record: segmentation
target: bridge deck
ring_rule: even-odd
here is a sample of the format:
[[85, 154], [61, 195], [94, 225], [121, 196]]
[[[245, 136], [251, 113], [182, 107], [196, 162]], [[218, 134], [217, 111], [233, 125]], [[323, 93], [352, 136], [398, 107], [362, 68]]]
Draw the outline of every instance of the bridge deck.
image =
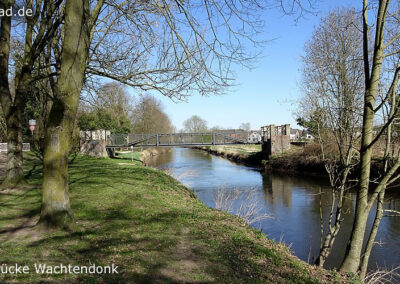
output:
[[157, 147], [182, 147], [199, 146], [197, 147], [204, 146], [212, 146], [233, 145], [260, 145], [261, 143], [259, 142], [257, 143], [218, 143], [214, 144], [208, 143], [192, 143], [172, 144], [158, 144], [160, 145], [154, 144], [126, 145], [106, 145], [106, 148], [124, 148], [131, 147], [131, 146], [136, 148]]
[[236, 132], [234, 133], [182, 133], [160, 134], [140, 134], [118, 135], [111, 135], [107, 141], [107, 148], [137, 147], [168, 147], [191, 146], [203, 146], [222, 145], [245, 144], [253, 145], [262, 143], [260, 140], [253, 140], [249, 139], [249, 132]]

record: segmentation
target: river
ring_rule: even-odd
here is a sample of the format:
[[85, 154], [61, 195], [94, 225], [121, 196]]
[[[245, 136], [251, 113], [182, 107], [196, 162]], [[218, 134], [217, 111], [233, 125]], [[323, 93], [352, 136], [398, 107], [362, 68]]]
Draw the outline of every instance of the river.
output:
[[[294, 254], [304, 261], [312, 262], [318, 254], [321, 234], [320, 204], [322, 204], [323, 219], [325, 223], [325, 230], [330, 209], [329, 205], [332, 198], [326, 178], [307, 176], [295, 176], [272, 173], [263, 173], [256, 169], [234, 163], [223, 158], [211, 155], [203, 151], [185, 148], [174, 148], [170, 151], [157, 156], [147, 163], [151, 166], [162, 169], [168, 169], [172, 175], [194, 191], [200, 200], [214, 209], [217, 192], [238, 192], [238, 199], [233, 203], [232, 207], [235, 212], [239, 211], [240, 204], [251, 198], [257, 201], [259, 214], [266, 214], [270, 217], [252, 224], [255, 228], [260, 229], [272, 240], [285, 242]], [[384, 217], [381, 222], [379, 230], [370, 260], [369, 269], [374, 269], [378, 266], [388, 268], [400, 266], [400, 217]], [[347, 241], [350, 235], [355, 196], [354, 192], [346, 195], [344, 206], [344, 219], [340, 233], [336, 239], [332, 253], [325, 264], [325, 268], [334, 268], [339, 266], [343, 258]], [[396, 195], [388, 190], [387, 197], [384, 204], [385, 209], [390, 209], [400, 211], [400, 194]], [[371, 227], [373, 217], [371, 214], [370, 223]]]

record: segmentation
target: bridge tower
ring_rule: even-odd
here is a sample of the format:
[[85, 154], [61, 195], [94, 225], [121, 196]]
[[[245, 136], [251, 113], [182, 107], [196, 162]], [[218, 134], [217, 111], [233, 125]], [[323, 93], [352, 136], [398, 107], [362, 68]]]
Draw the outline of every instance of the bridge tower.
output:
[[272, 155], [281, 153], [290, 149], [290, 124], [286, 124], [278, 126], [272, 124], [265, 126], [261, 127], [262, 145], [262, 150], [264, 158], [268, 159]]

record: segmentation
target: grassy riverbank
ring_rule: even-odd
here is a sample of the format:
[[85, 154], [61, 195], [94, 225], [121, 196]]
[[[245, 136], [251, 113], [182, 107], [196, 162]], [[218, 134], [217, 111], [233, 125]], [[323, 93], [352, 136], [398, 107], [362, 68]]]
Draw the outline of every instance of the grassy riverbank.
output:
[[198, 147], [198, 149], [212, 153], [210, 154], [221, 156], [228, 159], [236, 162], [250, 165], [255, 166], [262, 166], [262, 160], [263, 158], [261, 150], [261, 145], [228, 145], [224, 146], [216, 146]]
[[[269, 160], [264, 160], [264, 156], [261, 152], [261, 145], [236, 145], [222, 146], [202, 147], [201, 149], [215, 155], [221, 156], [236, 162], [256, 166], [277, 172], [296, 175], [302, 174], [313, 175], [327, 176], [327, 174], [320, 146], [316, 142], [311, 142], [305, 145], [292, 145], [288, 151], [270, 156]], [[375, 178], [381, 177], [383, 173], [382, 148], [381, 142], [373, 150], [374, 155], [372, 160], [371, 169], [371, 176]], [[360, 170], [359, 166], [356, 166], [351, 173], [351, 177], [357, 177]], [[400, 187], [400, 182], [396, 182], [395, 186]]]
[[327, 175], [325, 168], [320, 147], [317, 143], [310, 143], [306, 145], [290, 145], [290, 149], [282, 153], [271, 155], [267, 161], [261, 151], [261, 145], [235, 145], [199, 147], [199, 149], [206, 151], [214, 155], [221, 156], [236, 162], [269, 169], [274, 171], [297, 174], [298, 173], [304, 173], [322, 175]]
[[[321, 149], [319, 144], [311, 142], [303, 146], [291, 145], [291, 149], [281, 154], [272, 155], [267, 163], [270, 168], [274, 171], [297, 174], [298, 173], [302, 173], [322, 175], [327, 175]], [[371, 163], [371, 177], [381, 177], [383, 173], [383, 165], [382, 156], [383, 158], [382, 150], [378, 147], [373, 148], [373, 157]], [[360, 170], [359, 165], [352, 170], [351, 175], [353, 177], [357, 177]]]
[[[38, 221], [40, 210], [40, 187], [42, 170], [39, 162], [31, 156], [27, 156], [26, 167], [29, 187], [0, 193], [0, 247], [1, 263], [12, 265], [28, 265], [31, 273], [15, 275], [6, 274], [0, 275], [0, 282], [47, 283], [61, 282], [104, 283], [279, 283], [330, 283], [344, 281], [338, 274], [310, 266], [292, 255], [287, 247], [269, 240], [260, 232], [251, 228], [238, 218], [228, 214], [210, 209], [197, 199], [193, 193], [171, 177], [160, 171], [145, 167], [137, 160], [133, 162], [129, 159], [100, 159], [78, 156], [70, 166], [70, 189], [71, 205], [75, 215], [75, 223], [70, 231], [58, 231], [39, 232], [34, 225]], [[59, 263], [83, 266], [115, 264], [120, 274], [35, 274], [34, 264], [61, 265]]]
[[327, 175], [325, 168], [320, 147], [317, 143], [310, 143], [304, 146], [291, 145], [290, 150], [280, 154], [276, 154], [271, 156], [268, 162], [268, 166], [275, 171], [286, 172], [303, 173], [304, 172], [314, 174]]
[[306, 171], [309, 173], [322, 174], [326, 174], [319, 147], [317, 144], [308, 144], [310, 145], [303, 146], [291, 145], [290, 149], [284, 153], [272, 155], [267, 161], [261, 151], [261, 145], [233, 145], [221, 146], [201, 147], [199, 148], [212, 154], [225, 157], [226, 158], [237, 162], [262, 167], [266, 167], [275, 171], [294, 172], [302, 172]]

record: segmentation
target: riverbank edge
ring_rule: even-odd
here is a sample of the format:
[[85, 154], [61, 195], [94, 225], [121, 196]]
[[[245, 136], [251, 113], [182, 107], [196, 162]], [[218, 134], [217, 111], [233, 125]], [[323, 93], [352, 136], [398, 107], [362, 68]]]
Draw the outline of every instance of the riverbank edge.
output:
[[[209, 146], [204, 146], [202, 147], [192, 147], [192, 148], [208, 152], [208, 153], [216, 156], [220, 156], [234, 162], [248, 166], [255, 167], [262, 171], [270, 171], [278, 173], [283, 173], [294, 176], [303, 175], [311, 176], [328, 177], [328, 175], [326, 171], [324, 162], [316, 155], [304, 155], [301, 153], [286, 152], [270, 156], [269, 160], [264, 159], [262, 152], [255, 152], [249, 155], [245, 155], [241, 153], [233, 152], [230, 150], [226, 152], [223, 148], [213, 149]], [[382, 172], [382, 162], [378, 159], [373, 159], [371, 167], [371, 177], [379, 177]], [[351, 174], [352, 177], [356, 177], [360, 169], [356, 167]]]
[[[323, 163], [312, 162], [304, 164], [299, 162], [295, 159], [291, 159], [289, 153], [284, 153], [279, 155], [275, 155], [271, 156], [269, 160], [264, 159], [262, 152], [254, 152], [249, 155], [230, 151], [226, 151], [221, 148], [212, 150], [210, 146], [196, 147], [191, 148], [201, 150], [213, 155], [222, 157], [229, 160], [246, 166], [255, 167], [262, 171], [270, 171], [279, 173], [283, 173], [295, 176], [298, 175], [303, 174], [311, 176], [315, 176], [328, 177], [324, 167]], [[286, 158], [291, 160], [287, 163], [281, 161]], [[296, 166], [286, 166], [293, 164], [291, 163], [296, 162]]]
[[255, 167], [259, 168], [261, 170], [265, 169], [265, 167], [267, 163], [267, 161], [263, 160], [262, 153], [260, 152], [255, 152], [250, 155], [244, 155], [240, 153], [229, 151], [225, 151], [221, 149], [213, 149], [212, 150], [210, 146], [195, 146], [190, 148], [194, 149], [201, 150], [209, 153], [216, 156], [220, 156], [234, 162], [248, 166]]
[[147, 165], [149, 160], [153, 158], [153, 157], [170, 151], [172, 149], [168, 147], [150, 147], [152, 148], [147, 148], [139, 152], [142, 154], [140, 155], [142, 163], [145, 165]]
[[[156, 156], [170, 151], [172, 149], [168, 147], [151, 147], [149, 148], [144, 148], [141, 150], [136, 150], [132, 153], [134, 153], [135, 160], [140, 161], [145, 167], [151, 159]], [[112, 159], [129, 159], [131, 156], [132, 151], [116, 151], [114, 156], [110, 157]]]
[[[215, 281], [199, 281], [203, 283], [230, 283], [234, 280], [262, 281], [282, 283], [345, 283], [350, 280], [335, 272], [312, 266], [294, 256], [286, 245], [269, 240], [263, 233], [247, 225], [238, 217], [206, 207], [189, 189], [162, 171], [147, 167], [139, 163], [129, 163], [128, 159], [93, 158], [80, 155], [70, 166], [70, 179], [74, 182], [71, 189], [71, 200], [76, 215], [75, 222], [80, 228], [76, 231], [63, 232], [57, 231], [46, 232], [44, 239], [36, 234], [32, 237], [22, 234], [13, 235], [11, 239], [1, 242], [0, 249], [6, 257], [5, 262], [13, 263], [14, 260], [37, 263], [46, 261], [58, 262], [59, 253], [67, 252], [68, 258], [84, 264], [87, 260], [105, 264], [112, 260], [117, 265], [127, 265], [125, 257], [131, 253], [135, 253], [135, 242], [138, 242], [140, 227], [134, 228], [135, 234], [129, 233], [129, 229], [121, 223], [121, 217], [115, 220], [108, 217], [108, 211], [115, 215], [115, 210], [124, 210], [123, 216], [129, 216], [127, 208], [143, 211], [144, 222], [142, 226], [148, 224], [146, 217], [151, 219], [161, 213], [166, 214], [169, 209], [177, 209], [180, 215], [170, 214], [175, 220], [166, 220], [162, 224], [169, 234], [160, 234], [165, 238], [175, 238], [184, 228], [185, 234], [192, 234], [183, 238], [187, 243], [183, 246], [178, 242], [177, 250], [187, 250], [189, 246], [193, 246], [186, 258], [195, 254], [209, 265]], [[51, 276], [45, 275], [8, 277], [2, 275], [5, 281], [38, 283], [44, 281], [62, 280], [97, 281], [101, 282], [131, 280], [132, 274], [138, 280], [156, 280], [160, 283], [176, 280], [182, 282], [191, 281], [192, 271], [185, 271], [185, 262], [181, 268], [172, 266], [176, 269], [183, 269], [179, 275], [184, 275], [185, 279], [162, 278], [152, 269], [145, 267], [150, 260], [145, 254], [138, 263], [144, 263], [142, 269], [151, 269], [144, 275], [125, 271], [120, 275], [83, 276], [63, 275]], [[31, 200], [26, 200], [21, 206], [27, 205], [24, 211], [37, 211], [36, 207], [40, 209], [40, 189], [30, 189], [28, 197], [33, 194], [35, 202], [33, 207]], [[146, 202], [165, 204], [158, 212], [148, 213], [146, 204], [136, 201], [140, 198], [145, 198]], [[147, 245], [153, 248], [159, 241], [156, 233], [148, 233], [146, 229], [146, 243], [139, 246]], [[41, 169], [36, 168], [30, 181], [33, 186], [40, 187]], [[169, 253], [170, 246], [159, 247], [169, 252], [165, 260], [179, 263], [182, 259], [174, 259], [174, 249]], [[142, 179], [145, 181], [141, 184], [143, 193], [139, 190], [132, 192], [132, 184]], [[96, 204], [102, 202], [93, 224], [92, 203]], [[135, 178], [129, 183], [127, 188], [121, 186], [127, 178], [132, 180], [133, 173]], [[113, 206], [119, 201], [123, 202], [124, 207], [119, 209]], [[80, 175], [85, 176], [85, 182], [80, 186]], [[97, 226], [104, 222], [109, 230]], [[199, 251], [195, 250], [200, 244], [206, 246]], [[130, 223], [135, 227], [138, 220], [133, 219]], [[15, 192], [15, 194], [25, 196], [27, 192]], [[115, 197], [109, 198], [100, 193], [107, 193]], [[90, 244], [95, 250], [89, 250], [85, 247]], [[7, 203], [7, 196], [3, 194], [3, 202]], [[85, 200], [84, 194], [89, 194], [90, 199]], [[126, 195], [136, 196], [136, 198], [125, 198]], [[12, 222], [13, 218], [6, 218], [6, 222]], [[84, 200], [76, 203], [77, 197]], [[221, 268], [227, 269], [223, 271], [214, 271]], [[11, 201], [15, 201], [15, 196], [11, 196]], [[123, 252], [123, 260], [118, 252]], [[52, 251], [49, 259], [48, 250]], [[154, 255], [149, 255], [154, 262]], [[130, 267], [136, 271], [138, 267]], [[114, 182], [117, 177], [119, 183]], [[194, 227], [188, 229], [186, 225]]]

